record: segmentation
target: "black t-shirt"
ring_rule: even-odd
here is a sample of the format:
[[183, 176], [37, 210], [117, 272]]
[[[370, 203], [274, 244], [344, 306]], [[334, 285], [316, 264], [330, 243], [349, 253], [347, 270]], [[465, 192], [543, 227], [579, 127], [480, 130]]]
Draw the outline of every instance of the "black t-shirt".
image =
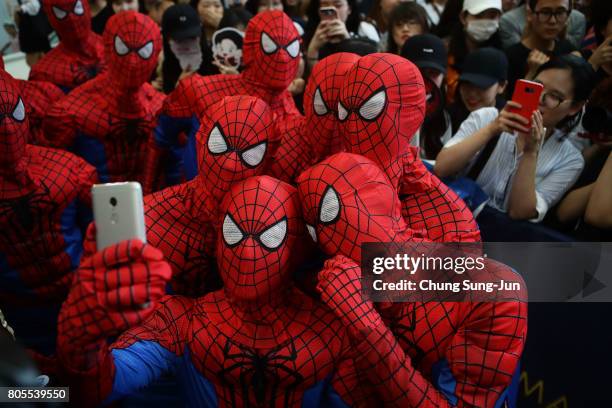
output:
[[33, 16], [20, 12], [19, 15], [18, 33], [20, 48], [23, 53], [47, 52], [51, 49], [48, 38], [49, 34], [53, 31], [43, 10], [42, 7], [37, 15]]
[[[508, 87], [507, 94], [510, 100], [512, 95], [516, 80], [524, 78], [528, 71], [527, 59], [532, 50], [526, 47], [520, 42], [504, 50], [509, 61], [508, 80]], [[568, 41], [563, 39], [555, 42], [555, 46], [552, 52], [544, 52], [550, 57], [568, 54], [576, 50], [574, 46]]]

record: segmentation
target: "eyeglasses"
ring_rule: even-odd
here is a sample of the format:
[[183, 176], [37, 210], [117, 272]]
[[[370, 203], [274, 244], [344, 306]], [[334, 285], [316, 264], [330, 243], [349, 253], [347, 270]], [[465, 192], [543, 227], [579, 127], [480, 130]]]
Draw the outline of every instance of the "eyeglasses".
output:
[[570, 99], [565, 99], [557, 94], [553, 93], [545, 92], [543, 92], [541, 98], [543, 105], [547, 108], [552, 110], [557, 108], [564, 102], [569, 100]]
[[550, 8], [544, 8], [538, 11], [535, 11], [538, 21], [542, 23], [550, 21], [553, 16], [555, 17], [555, 21], [562, 23], [566, 21], [570, 15], [570, 11], [564, 8], [561, 8], [554, 10]]

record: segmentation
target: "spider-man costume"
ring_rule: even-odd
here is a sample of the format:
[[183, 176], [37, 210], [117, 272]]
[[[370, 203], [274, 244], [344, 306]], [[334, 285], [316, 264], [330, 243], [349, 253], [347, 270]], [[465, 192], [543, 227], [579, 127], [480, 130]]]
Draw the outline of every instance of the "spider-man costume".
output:
[[90, 187], [96, 181], [95, 170], [83, 160], [67, 152], [27, 144], [30, 139], [27, 106], [20, 94], [21, 89], [12, 77], [2, 71], [0, 75], [0, 157], [0, 231], [0, 302], [14, 321], [19, 334], [23, 333], [21, 323], [33, 325], [34, 321], [22, 322], [12, 313], [25, 313], [35, 307], [57, 305], [65, 298], [72, 278], [71, 271], [78, 266], [82, 248], [81, 222], [91, 206]]
[[272, 113], [267, 104], [258, 98], [247, 96], [229, 96], [210, 108], [210, 115], [205, 119], [196, 135], [200, 174], [191, 181], [165, 189], [145, 197], [145, 213], [148, 243], [162, 251], [173, 272], [172, 289], [178, 294], [198, 296], [220, 287], [214, 257], [214, 250], [216, 238], [216, 226], [219, 220], [219, 203], [234, 183], [261, 173], [274, 126]]
[[50, 82], [60, 87], [64, 92], [68, 92], [79, 85], [84, 83], [92, 78], [102, 71], [104, 65], [103, 58], [103, 49], [102, 38], [91, 30], [91, 19], [89, 2], [84, 0], [44, 0], [43, 8], [53, 29], [57, 32], [61, 42], [30, 69], [29, 80], [41, 80]]
[[44, 123], [45, 136], [53, 146], [70, 149], [96, 167], [101, 182], [142, 181], [148, 171], [147, 158], [153, 142], [153, 130], [157, 121], [157, 114], [162, 105], [164, 96], [153, 88], [147, 81], [156, 65], [161, 46], [161, 36], [158, 26], [148, 17], [136, 12], [122, 12], [109, 19], [104, 34], [104, 48], [108, 69], [102, 74], [72, 92], [52, 107]]
[[[327, 262], [319, 275], [318, 289], [324, 302], [332, 308], [348, 329], [357, 352], [362, 358], [356, 361], [358, 368], [369, 375], [370, 382], [386, 405], [406, 407], [437, 407], [456, 406], [499, 407], [510, 399], [509, 388], [517, 369], [526, 338], [527, 322], [527, 307], [524, 297], [517, 293], [510, 294], [510, 301], [488, 302], [418, 302], [374, 304], [362, 297], [361, 276], [361, 244], [365, 242], [414, 242], [400, 212], [401, 205], [394, 187], [376, 164], [361, 156], [340, 152], [305, 171], [299, 178], [298, 191], [310, 235], [328, 255], [337, 255]], [[487, 259], [487, 277], [523, 282], [509, 267]], [[411, 246], [425, 248], [426, 244], [410, 244]]]
[[[238, 75], [224, 75], [202, 76], [195, 74], [181, 80], [174, 91], [166, 98], [156, 133], [156, 143], [161, 152], [170, 152], [164, 170], [165, 182], [171, 185], [179, 182], [185, 177], [188, 181], [197, 175], [197, 164], [194, 134], [199, 125], [199, 121], [208, 114], [207, 110], [224, 96], [233, 95], [243, 95], [256, 96], [268, 104], [273, 111], [276, 121], [281, 121], [291, 115], [300, 115], [287, 88], [295, 77], [299, 65], [300, 45], [300, 37], [291, 19], [281, 11], [267, 11], [258, 14], [249, 21], [245, 34], [243, 49], [245, 69]], [[280, 140], [271, 141], [270, 153], [274, 152]], [[178, 140], [181, 132], [187, 133], [187, 142]]]
[[274, 160], [271, 164], [267, 173], [287, 182], [294, 182], [297, 177], [303, 170], [330, 155], [342, 151], [342, 141], [338, 134], [337, 125], [337, 107], [341, 88], [345, 74], [360, 57], [355, 54], [342, 52], [334, 54], [318, 62], [314, 67], [309, 78], [304, 94], [304, 110], [305, 116], [291, 116], [279, 124], [279, 133], [282, 137], [280, 145], [276, 151]]
[[[220, 206], [224, 221], [219, 226], [216, 250], [219, 269], [225, 288], [195, 300], [173, 296], [162, 297], [165, 281], [170, 278], [170, 270], [160, 251], [139, 241], [126, 241], [97, 253], [83, 262], [60, 314], [58, 345], [59, 358], [80, 384], [72, 389], [88, 402], [115, 399], [151, 382], [163, 372], [176, 371], [191, 406], [345, 406], [344, 400], [352, 404], [359, 393], [347, 335], [331, 311], [294, 288], [290, 275], [295, 247], [304, 230], [294, 187], [267, 176], [257, 176], [234, 185]], [[107, 346], [106, 337], [122, 333], [115, 343]]]
[[[23, 80], [15, 79], [15, 83], [20, 89], [20, 93], [23, 97], [28, 112], [30, 133], [30, 143], [44, 143], [45, 139], [42, 133], [42, 122], [51, 105], [63, 97], [64, 93], [55, 85], [46, 81], [41, 81]], [[5, 72], [4, 61], [0, 57], [0, 71]]]
[[410, 140], [422, 124], [425, 112], [425, 89], [422, 77], [417, 67], [409, 61], [399, 56], [379, 53], [363, 57], [346, 73], [340, 95], [338, 110], [339, 127], [346, 151], [364, 155], [379, 165], [399, 192], [402, 205], [402, 212], [410, 228], [416, 231], [421, 230], [424, 236], [433, 241], [456, 242], [471, 242], [480, 240], [480, 233], [472, 214], [463, 201], [434, 175], [429, 172], [419, 158], [418, 150], [410, 145]]

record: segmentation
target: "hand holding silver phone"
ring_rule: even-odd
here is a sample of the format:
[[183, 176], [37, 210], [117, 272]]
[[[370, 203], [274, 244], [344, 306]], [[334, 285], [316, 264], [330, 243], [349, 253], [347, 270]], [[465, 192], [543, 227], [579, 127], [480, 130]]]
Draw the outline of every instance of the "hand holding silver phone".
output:
[[96, 225], [96, 241], [98, 251], [122, 241], [138, 238], [146, 244], [146, 232], [142, 191], [141, 185], [137, 182], [123, 182], [119, 183], [96, 184], [92, 188], [92, 193], [94, 220]]

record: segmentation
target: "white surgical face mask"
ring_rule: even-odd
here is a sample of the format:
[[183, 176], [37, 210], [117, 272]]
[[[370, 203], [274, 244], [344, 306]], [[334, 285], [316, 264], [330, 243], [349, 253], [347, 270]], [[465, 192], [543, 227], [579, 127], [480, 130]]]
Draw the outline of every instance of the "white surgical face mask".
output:
[[169, 45], [172, 52], [174, 53], [178, 60], [182, 70], [186, 70], [188, 68], [192, 71], [198, 70], [202, 62], [202, 52], [200, 46], [200, 40], [198, 36], [197, 38], [189, 39], [177, 42], [171, 39], [169, 41]]
[[484, 19], [478, 20], [470, 21], [467, 26], [466, 30], [468, 34], [474, 41], [479, 42], [484, 42], [490, 39], [493, 34], [498, 31], [499, 25], [499, 21], [497, 20]]

